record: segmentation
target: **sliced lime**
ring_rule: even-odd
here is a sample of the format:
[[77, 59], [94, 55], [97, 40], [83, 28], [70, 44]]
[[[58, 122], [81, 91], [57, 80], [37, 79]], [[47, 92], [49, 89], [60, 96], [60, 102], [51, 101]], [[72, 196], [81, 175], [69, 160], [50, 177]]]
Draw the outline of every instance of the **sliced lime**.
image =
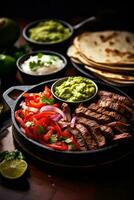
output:
[[10, 179], [17, 179], [21, 177], [25, 172], [27, 170], [27, 166], [28, 166], [26, 161], [22, 160], [15, 159], [11, 160], [3, 160], [0, 164], [0, 172], [3, 177]]

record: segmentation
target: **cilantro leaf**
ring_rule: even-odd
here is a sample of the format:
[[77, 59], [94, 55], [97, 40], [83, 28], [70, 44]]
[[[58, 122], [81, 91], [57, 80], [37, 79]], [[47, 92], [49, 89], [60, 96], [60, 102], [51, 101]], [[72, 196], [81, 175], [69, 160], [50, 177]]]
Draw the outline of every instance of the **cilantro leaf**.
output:
[[43, 54], [43, 53], [40, 52], [37, 54], [38, 58], [42, 58]]
[[47, 99], [44, 95], [41, 99], [42, 102], [48, 105], [51, 105], [55, 103], [55, 101], [53, 97], [48, 99], [48, 97]]
[[38, 133], [40, 134], [44, 134], [45, 132], [45, 130], [43, 126], [39, 125], [38, 125], [37, 129], [38, 127]]

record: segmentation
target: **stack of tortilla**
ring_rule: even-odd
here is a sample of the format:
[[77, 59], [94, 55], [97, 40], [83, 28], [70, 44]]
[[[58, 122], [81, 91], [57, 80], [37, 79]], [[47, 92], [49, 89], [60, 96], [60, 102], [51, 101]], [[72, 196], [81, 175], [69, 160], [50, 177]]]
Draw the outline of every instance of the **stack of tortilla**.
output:
[[103, 31], [99, 32], [85, 32], [80, 35], [76, 36], [74, 40], [72, 46], [70, 46], [66, 54], [70, 57], [73, 62], [77, 63], [82, 64], [81, 67], [85, 67], [87, 69], [96, 76], [97, 76], [103, 80], [114, 85], [121, 86], [123, 86], [134, 85], [134, 33], [132, 33], [124, 31]]

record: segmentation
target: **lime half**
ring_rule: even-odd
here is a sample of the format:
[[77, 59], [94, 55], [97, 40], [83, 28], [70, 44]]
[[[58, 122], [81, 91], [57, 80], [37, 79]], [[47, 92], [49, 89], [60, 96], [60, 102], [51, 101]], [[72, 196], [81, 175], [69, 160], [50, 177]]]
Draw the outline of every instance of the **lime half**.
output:
[[28, 166], [26, 161], [22, 160], [15, 159], [11, 160], [3, 160], [0, 164], [0, 172], [3, 177], [10, 179], [15, 179], [19, 178], [24, 174], [27, 169], [27, 165]]

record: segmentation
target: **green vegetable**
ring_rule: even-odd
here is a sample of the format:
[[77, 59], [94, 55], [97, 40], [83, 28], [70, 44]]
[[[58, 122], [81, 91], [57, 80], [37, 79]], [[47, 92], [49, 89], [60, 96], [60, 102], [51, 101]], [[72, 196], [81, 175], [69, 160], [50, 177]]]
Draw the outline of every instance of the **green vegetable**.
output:
[[38, 62], [33, 61], [29, 63], [30, 69], [33, 71], [35, 71], [39, 68], [44, 66], [44, 64], [45, 63], [41, 62], [41, 60], [36, 61]]
[[49, 20], [47, 21], [41, 22], [34, 27], [30, 29], [29, 30], [29, 36], [32, 40], [42, 42], [50, 42], [48, 43], [58, 42], [62, 41], [68, 38], [71, 34], [71, 33], [70, 29], [66, 27], [61, 23], [57, 21], [53, 20]]
[[20, 151], [16, 150], [14, 151], [5, 151], [1, 153], [0, 154], [0, 173], [4, 178], [13, 179], [17, 179], [21, 177], [26, 171], [28, 166], [26, 160], [25, 162], [23, 154]]
[[73, 144], [69, 144], [68, 147], [69, 150], [76, 150], [76, 146]]
[[55, 95], [60, 98], [66, 100], [70, 102], [74, 102], [82, 100], [85, 100], [92, 96], [95, 92], [95, 85], [89, 79], [82, 77], [69, 77], [59, 85], [54, 88]]
[[1, 18], [0, 19], [0, 48], [6, 48], [11, 46], [15, 43], [19, 36], [20, 30], [20, 29], [17, 23], [13, 20], [9, 18], [3, 18], [5, 17]]
[[12, 57], [8, 55], [0, 54], [0, 77], [2, 77], [15, 72], [16, 68], [16, 62], [15, 58]]
[[50, 139], [50, 143], [54, 143], [57, 142], [58, 139], [57, 138], [55, 135], [52, 135]]
[[0, 154], [0, 162], [4, 161], [2, 160], [8, 160], [6, 161], [16, 159], [20, 160], [24, 159], [24, 157], [22, 153], [23, 152], [21, 152], [17, 150], [13, 151], [5, 151], [1, 153]]
[[38, 125], [37, 129], [38, 127], [38, 133], [40, 134], [44, 134], [45, 132], [45, 130], [43, 126], [39, 125]]
[[39, 53], [37, 54], [38, 58], [42, 58], [43, 54], [44, 53]]
[[47, 99], [44, 95], [41, 99], [41, 101], [47, 105], [51, 105], [55, 103], [55, 101], [53, 97], [48, 99], [48, 97]]
[[70, 142], [71, 144], [72, 140], [71, 138], [67, 138], [65, 141], [65, 143], [69, 144]]

